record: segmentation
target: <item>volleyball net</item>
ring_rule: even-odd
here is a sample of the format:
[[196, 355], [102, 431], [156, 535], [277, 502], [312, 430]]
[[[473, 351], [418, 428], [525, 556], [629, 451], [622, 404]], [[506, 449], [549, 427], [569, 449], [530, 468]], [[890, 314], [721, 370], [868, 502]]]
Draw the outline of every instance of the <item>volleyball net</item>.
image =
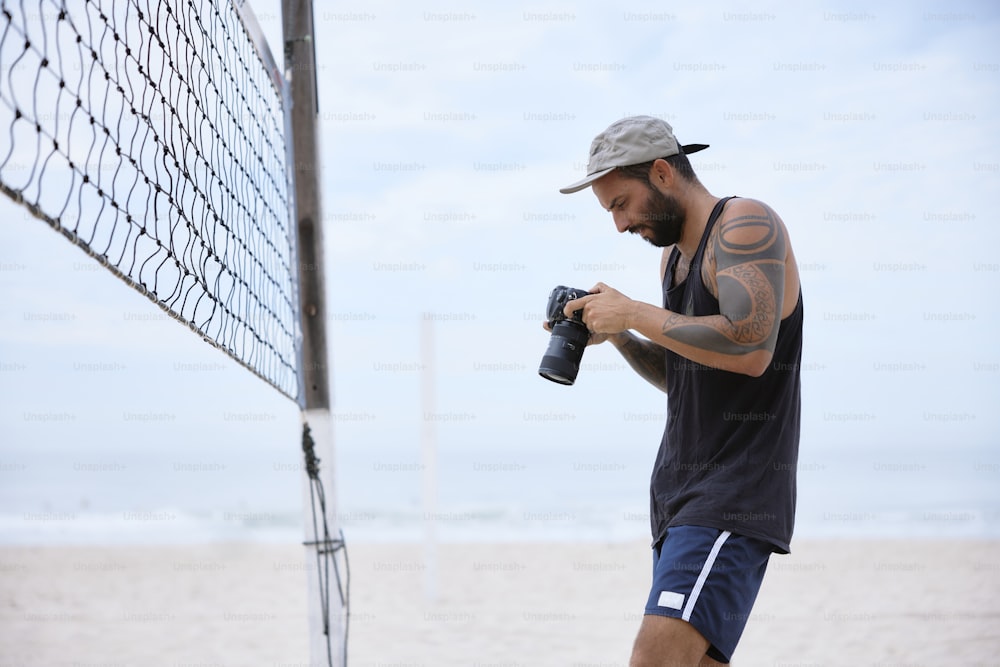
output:
[[[309, 573], [320, 595], [312, 597], [312, 656], [330, 665], [347, 663], [348, 574], [344, 538], [328, 520], [328, 506], [307, 415], [328, 427], [322, 273], [317, 270], [300, 284], [298, 237], [303, 234], [302, 263], [320, 267], [321, 237], [312, 217], [297, 221], [296, 201], [305, 213], [318, 211], [318, 195], [307, 177], [300, 180], [296, 195], [296, 173], [311, 164], [312, 119], [292, 127], [291, 99], [304, 90], [278, 68], [246, 0], [0, 0], [0, 190], [82, 249], [117, 276], [292, 400], [304, 410], [302, 442], [310, 501], [305, 546], [316, 571]], [[286, 56], [304, 74], [313, 69], [311, 2], [284, 2]], [[304, 148], [298, 171], [292, 158], [297, 141]], [[310, 308], [300, 307], [300, 295], [308, 295]], [[298, 104], [300, 113], [310, 114], [309, 104]]]
[[0, 4], [0, 190], [180, 321], [293, 400], [300, 401], [299, 332], [293, 190], [288, 125], [288, 89], [253, 16], [242, 1], [36, 0]]

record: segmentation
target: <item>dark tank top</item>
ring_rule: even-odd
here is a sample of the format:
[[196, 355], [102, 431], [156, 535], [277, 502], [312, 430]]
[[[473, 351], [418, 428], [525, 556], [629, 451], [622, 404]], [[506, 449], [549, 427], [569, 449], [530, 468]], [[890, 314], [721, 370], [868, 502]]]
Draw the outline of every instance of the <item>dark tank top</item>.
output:
[[[802, 344], [803, 305], [801, 291], [794, 311], [781, 321], [773, 358], [760, 378], [707, 367], [667, 350], [668, 418], [651, 479], [651, 526], [654, 546], [660, 544], [670, 526], [698, 524], [764, 540], [780, 553], [789, 552], [794, 520], [796, 496], [796, 473], [800, 428], [800, 368]], [[720, 314], [719, 303], [702, 282], [701, 267], [707, 239], [728, 198], [719, 201], [712, 213], [683, 283], [671, 286], [680, 251], [675, 247], [668, 260], [663, 285], [665, 307], [674, 312], [698, 316]]]

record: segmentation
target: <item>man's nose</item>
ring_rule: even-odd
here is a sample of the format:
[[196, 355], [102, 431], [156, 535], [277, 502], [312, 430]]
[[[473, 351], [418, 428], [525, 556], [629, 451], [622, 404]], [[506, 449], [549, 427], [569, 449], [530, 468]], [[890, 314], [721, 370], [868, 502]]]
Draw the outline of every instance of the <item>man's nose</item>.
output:
[[617, 211], [613, 213], [613, 218], [616, 228], [619, 233], [623, 233], [627, 231], [630, 226], [629, 222], [627, 218], [622, 212]]

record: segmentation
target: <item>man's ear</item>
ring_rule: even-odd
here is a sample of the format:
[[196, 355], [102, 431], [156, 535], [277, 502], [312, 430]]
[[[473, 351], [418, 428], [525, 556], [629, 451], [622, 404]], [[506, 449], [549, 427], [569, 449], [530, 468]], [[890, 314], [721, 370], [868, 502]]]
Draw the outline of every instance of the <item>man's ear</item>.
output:
[[654, 161], [651, 167], [649, 178], [651, 184], [658, 189], [668, 189], [672, 187], [675, 176], [674, 170], [667, 161], [661, 158]]

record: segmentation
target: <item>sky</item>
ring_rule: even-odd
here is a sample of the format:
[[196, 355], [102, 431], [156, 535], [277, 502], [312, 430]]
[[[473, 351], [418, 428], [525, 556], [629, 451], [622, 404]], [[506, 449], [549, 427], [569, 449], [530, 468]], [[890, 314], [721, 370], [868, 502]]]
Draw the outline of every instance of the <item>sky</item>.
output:
[[[712, 145], [691, 158], [700, 179], [714, 196], [739, 195], [766, 201], [785, 220], [802, 274], [805, 314], [801, 494], [814, 515], [845, 502], [843, 490], [862, 478], [868, 499], [885, 490], [903, 510], [925, 495], [967, 493], [956, 514], [930, 517], [962, 524], [967, 506], [1000, 520], [1000, 366], [997, 343], [1000, 233], [990, 206], [1000, 193], [1000, 12], [992, 2], [702, 3], [692, 7], [636, 2], [576, 6], [570, 3], [316, 3], [322, 199], [332, 369], [335, 499], [347, 524], [363, 522], [365, 506], [421, 500], [421, 437], [432, 431], [442, 469], [466, 473], [462, 483], [439, 478], [440, 506], [458, 506], [470, 487], [516, 498], [526, 470], [542, 471], [532, 492], [571, 499], [633, 492], [642, 499], [665, 414], [665, 397], [633, 375], [611, 346], [588, 348], [576, 386], [558, 387], [535, 373], [549, 335], [540, 327], [549, 290], [560, 284], [588, 289], [601, 280], [639, 301], [659, 302], [659, 252], [631, 235], [620, 235], [589, 190], [566, 197], [557, 189], [583, 176], [591, 138], [623, 115], [650, 114], [669, 121], [682, 142]], [[0, 212], [0, 514], [117, 509], [122, 496], [138, 511], [187, 504], [250, 513], [300, 508], [298, 407], [126, 288], [51, 229], [4, 200]], [[250, 2], [274, 53], [281, 57], [280, 2]]]

